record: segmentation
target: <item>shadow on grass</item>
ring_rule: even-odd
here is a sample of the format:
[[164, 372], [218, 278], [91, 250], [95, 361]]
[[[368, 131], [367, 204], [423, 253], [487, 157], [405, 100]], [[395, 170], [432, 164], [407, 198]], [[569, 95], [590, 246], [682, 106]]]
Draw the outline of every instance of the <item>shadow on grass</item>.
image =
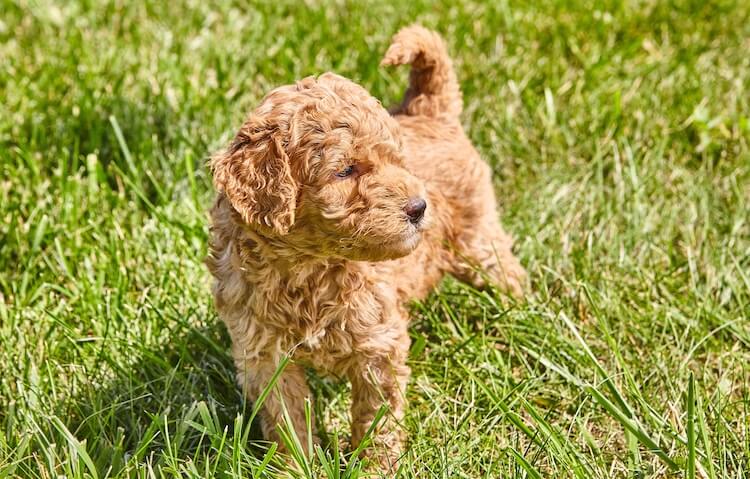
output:
[[[67, 413], [60, 414], [75, 437], [87, 440], [87, 449], [99, 471], [104, 474], [109, 468], [115, 474], [128, 463], [148, 461], [155, 465], [166, 465], [170, 459], [189, 460], [200, 463], [202, 459], [212, 460], [216, 453], [216, 437], [224, 436], [229, 444], [236, 435], [243, 438], [239, 445], [246, 452], [260, 458], [266, 454], [270, 445], [263, 438], [258, 417], [249, 423], [253, 404], [245, 399], [235, 380], [235, 368], [229, 352], [230, 339], [224, 325], [216, 319], [210, 326], [198, 329], [185, 324], [174, 325], [165, 341], [151, 348], [136, 344], [122, 345], [127, 354], [116, 358], [105, 351], [112, 346], [100, 346], [99, 361], [105, 370], [116, 371], [108, 379], [102, 378], [100, 387], [90, 389], [70, 401]], [[331, 381], [311, 375], [311, 385], [317, 399], [313, 405], [322, 448], [331, 449], [333, 437], [328, 434], [322, 421], [326, 405], [346, 387], [339, 381]]]
[[148, 346], [141, 344], [99, 344], [97, 366], [90, 371], [103, 370], [100, 386], [89, 388], [69, 401], [67, 414], [59, 414], [75, 437], [87, 440], [87, 449], [99, 471], [104, 473], [111, 466], [114, 473], [129, 463], [148, 461], [156, 465], [172, 458], [183, 459], [210, 456], [211, 440], [206, 435], [226, 434], [228, 438], [233, 437], [236, 428], [249, 429], [248, 442], [258, 444], [256, 453], [263, 455], [262, 436], [257, 419], [248, 425], [253, 403], [246, 402], [235, 382], [234, 366], [228, 352], [229, 338], [224, 326], [217, 320], [200, 330], [184, 323], [175, 325], [158, 345]]

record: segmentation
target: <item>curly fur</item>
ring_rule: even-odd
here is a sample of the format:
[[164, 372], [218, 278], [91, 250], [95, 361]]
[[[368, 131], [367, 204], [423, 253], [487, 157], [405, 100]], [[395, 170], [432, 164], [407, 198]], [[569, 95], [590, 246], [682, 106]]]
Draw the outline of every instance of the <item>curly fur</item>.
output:
[[[490, 171], [466, 137], [458, 119], [462, 103], [459, 87], [443, 42], [436, 33], [414, 25], [398, 32], [382, 63], [386, 65], [412, 64], [410, 83], [403, 102], [391, 115], [359, 85], [330, 73], [273, 90], [247, 120], [227, 149], [214, 157], [211, 164], [218, 196], [211, 211], [212, 221], [208, 266], [215, 279], [213, 290], [216, 307], [231, 336], [239, 383], [251, 400], [257, 398], [287, 353], [293, 358], [262, 407], [263, 433], [271, 440], [276, 439], [284, 403], [303, 445], [307, 441], [304, 423], [304, 402], [310, 395], [303, 367], [347, 378], [352, 382], [352, 443], [356, 446], [372, 423], [376, 411], [384, 402], [390, 406], [388, 420], [377, 429], [371, 451], [386, 467], [395, 464], [404, 440], [397, 422], [403, 417], [408, 376], [408, 301], [426, 296], [446, 272], [482, 288], [487, 279], [519, 297], [525, 282], [525, 272], [511, 251], [512, 241], [499, 224]], [[428, 206], [421, 222], [410, 221], [404, 209], [409, 198], [424, 198]], [[352, 175], [342, 178], [335, 175], [349, 167]]]

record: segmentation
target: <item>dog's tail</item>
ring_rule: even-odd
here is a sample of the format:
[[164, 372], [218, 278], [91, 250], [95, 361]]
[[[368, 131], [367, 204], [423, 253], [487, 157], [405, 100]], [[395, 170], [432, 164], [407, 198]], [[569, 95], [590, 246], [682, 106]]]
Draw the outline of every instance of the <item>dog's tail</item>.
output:
[[393, 38], [392, 42], [380, 65], [395, 65], [412, 64], [409, 85], [401, 105], [394, 113], [435, 117], [444, 115], [455, 118], [462, 112], [462, 97], [452, 63], [443, 40], [437, 33], [417, 25], [402, 28]]

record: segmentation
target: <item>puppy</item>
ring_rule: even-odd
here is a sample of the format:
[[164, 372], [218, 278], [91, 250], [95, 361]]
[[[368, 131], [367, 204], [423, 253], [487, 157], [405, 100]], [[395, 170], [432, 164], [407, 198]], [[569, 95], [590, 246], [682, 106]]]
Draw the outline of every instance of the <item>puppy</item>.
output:
[[263, 404], [261, 416], [264, 435], [276, 441], [284, 406], [303, 445], [308, 442], [303, 404], [310, 397], [304, 367], [350, 379], [352, 387], [352, 445], [359, 444], [382, 404], [390, 406], [386, 420], [376, 428], [369, 453], [390, 468], [401, 454], [404, 437], [398, 424], [405, 412], [405, 391], [410, 372], [407, 362], [410, 340], [407, 332], [409, 300], [424, 298], [447, 272], [479, 288], [491, 282], [518, 297], [522, 292], [526, 273], [511, 251], [512, 241], [500, 225], [489, 169], [466, 137], [459, 120], [463, 104], [460, 89], [443, 41], [436, 33], [414, 25], [397, 33], [381, 64], [386, 65], [411, 64], [410, 81], [402, 104], [389, 114], [364, 88], [331, 72], [272, 90], [252, 113], [226, 150], [212, 157], [211, 164], [217, 195], [213, 208], [208, 267], [215, 279], [213, 294], [218, 314], [229, 330], [239, 383], [250, 399], [255, 401], [287, 354], [292, 358]]

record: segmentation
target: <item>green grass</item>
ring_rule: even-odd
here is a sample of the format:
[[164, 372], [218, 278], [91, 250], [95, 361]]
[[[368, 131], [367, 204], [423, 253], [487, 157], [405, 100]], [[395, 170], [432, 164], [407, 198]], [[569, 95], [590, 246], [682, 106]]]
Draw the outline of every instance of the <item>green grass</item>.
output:
[[[747, 478], [750, 464], [750, 3], [742, 0], [674, 1], [411, 2], [256, 3], [0, 0], [0, 432], [0, 477], [273, 477], [286, 463], [259, 441], [251, 404], [245, 404], [235, 384], [227, 335], [212, 309], [206, 267], [207, 211], [212, 195], [206, 157], [227, 142], [248, 112], [270, 88], [330, 69], [360, 82], [387, 105], [396, 102], [404, 89], [407, 72], [378, 69], [379, 59], [396, 29], [415, 20], [441, 31], [449, 43], [465, 95], [463, 122], [477, 147], [494, 168], [505, 226], [518, 238], [517, 249], [533, 280], [533, 293], [523, 303], [508, 305], [497, 292], [479, 292], [449, 279], [426, 302], [413, 306], [410, 406], [403, 426], [411, 439], [400, 477], [483, 478], [641, 478], [652, 477]], [[311, 377], [326, 446], [285, 475], [356, 478], [363, 470], [347, 448], [347, 386]]]

